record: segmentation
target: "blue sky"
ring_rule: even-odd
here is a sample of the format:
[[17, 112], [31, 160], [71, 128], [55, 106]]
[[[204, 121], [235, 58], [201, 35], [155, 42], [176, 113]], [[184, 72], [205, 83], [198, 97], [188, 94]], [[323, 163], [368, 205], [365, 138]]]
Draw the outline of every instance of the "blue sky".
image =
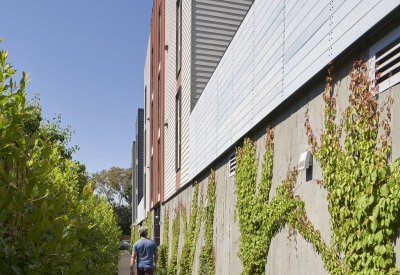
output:
[[18, 72], [14, 79], [19, 79], [21, 71], [29, 72], [31, 81], [27, 88], [29, 98], [39, 92], [44, 118], [52, 119], [56, 113], [62, 114], [62, 126], [71, 125], [76, 132], [70, 145], [80, 146], [80, 151], [75, 154], [74, 158], [85, 164], [89, 173], [116, 166], [127, 168], [131, 166], [131, 152], [132, 142], [135, 138], [135, 120], [138, 108], [143, 108], [143, 69], [149, 31], [152, 0], [67, 0], [14, 0], [1, 2], [0, 37], [4, 39], [0, 44], [0, 48], [9, 51], [9, 61]]

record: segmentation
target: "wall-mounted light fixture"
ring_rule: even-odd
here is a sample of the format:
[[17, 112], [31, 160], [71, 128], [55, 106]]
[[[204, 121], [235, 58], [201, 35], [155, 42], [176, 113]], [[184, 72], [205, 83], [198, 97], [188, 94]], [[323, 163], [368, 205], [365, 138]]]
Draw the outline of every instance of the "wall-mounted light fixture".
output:
[[165, 45], [164, 48], [167, 52], [169, 47], [168, 45]]
[[312, 167], [312, 155], [310, 151], [307, 151], [301, 154], [298, 166], [298, 169], [299, 171], [308, 169], [311, 165]]

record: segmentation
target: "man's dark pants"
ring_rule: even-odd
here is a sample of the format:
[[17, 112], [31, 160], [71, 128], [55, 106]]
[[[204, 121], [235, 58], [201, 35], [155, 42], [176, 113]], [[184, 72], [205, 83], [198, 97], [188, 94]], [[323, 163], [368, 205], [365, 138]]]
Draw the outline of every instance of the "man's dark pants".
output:
[[139, 275], [154, 275], [154, 268], [137, 268], [138, 274]]

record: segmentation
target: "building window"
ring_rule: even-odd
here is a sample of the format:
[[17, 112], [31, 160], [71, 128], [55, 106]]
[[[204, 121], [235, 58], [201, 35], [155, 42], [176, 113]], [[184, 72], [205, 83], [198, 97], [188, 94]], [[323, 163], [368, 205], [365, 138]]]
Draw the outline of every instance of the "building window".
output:
[[160, 245], [160, 238], [161, 234], [160, 225], [160, 207], [158, 207], [154, 209], [153, 221], [154, 229], [154, 240], [157, 246]]
[[160, 75], [158, 75], [158, 97], [157, 101], [158, 109], [158, 131], [160, 131], [161, 117], [161, 110], [160, 105], [161, 101], [160, 97], [161, 99], [161, 90]]
[[181, 167], [181, 113], [181, 89], [179, 89], [179, 90], [176, 97], [176, 122], [175, 120], [176, 128], [176, 171], [178, 171]]
[[[153, 125], [154, 127], [153, 122], [153, 103], [151, 103], [150, 118], [150, 148], [154, 147], [153, 146], [153, 140], [154, 130]], [[152, 155], [152, 152], [151, 153]]]
[[158, 18], [158, 62], [160, 65], [161, 59], [161, 8], [159, 9]]
[[[144, 180], [143, 191], [143, 197], [144, 205], [146, 205], [147, 193], [146, 195], [147, 189], [146, 190], [147, 186], [147, 175], [145, 172], [144, 176]], [[139, 210], [142, 211], [142, 209]]]
[[145, 97], [144, 112], [145, 115], [144, 116], [145, 121], [144, 122], [146, 125], [147, 115], [147, 86], [145, 86], [145, 94], [144, 98]]
[[182, 0], [178, 0], [177, 2], [176, 13], [176, 73], [178, 77], [178, 75], [181, 69], [182, 61]]
[[150, 201], [154, 200], [153, 195], [154, 185], [153, 187], [154, 183], [154, 178], [153, 171], [154, 173], [153, 166], [153, 157], [151, 157], [150, 172]]
[[154, 51], [152, 47], [151, 54], [151, 62], [150, 60], [151, 66], [151, 81], [150, 85], [151, 90], [151, 94], [153, 94], [154, 90], [154, 81], [153, 83], [154, 79]]
[[138, 202], [139, 196], [138, 197], [139, 192], [139, 186], [140, 182], [139, 180], [140, 176], [140, 172], [138, 164], [138, 160], [136, 160], [136, 168], [135, 168], [137, 172], [136, 175], [135, 193], [135, 197], [136, 207], [139, 203], [139, 200]]
[[235, 152], [233, 153], [229, 156], [229, 177], [231, 177], [235, 175], [236, 165], [236, 154]]
[[160, 144], [160, 140], [158, 140], [158, 194], [160, 194], [161, 178], [161, 164], [160, 166], [161, 160], [161, 156], [160, 152], [161, 152]]

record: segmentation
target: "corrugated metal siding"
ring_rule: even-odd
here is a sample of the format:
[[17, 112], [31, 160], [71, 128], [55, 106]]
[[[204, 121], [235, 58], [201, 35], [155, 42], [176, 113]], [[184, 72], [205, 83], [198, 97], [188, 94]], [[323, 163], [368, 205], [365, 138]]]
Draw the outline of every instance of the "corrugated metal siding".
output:
[[148, 168], [150, 164], [150, 148], [149, 144], [150, 138], [150, 124], [147, 118], [149, 117], [150, 109], [150, 53], [151, 49], [150, 40], [150, 34], [149, 34], [144, 67], [144, 83], [143, 92], [147, 88], [147, 94], [145, 94], [145, 100], [144, 104], [145, 110], [145, 116], [144, 120], [145, 122], [144, 127], [146, 132], [145, 153], [146, 154], [145, 161], [144, 169], [145, 177], [145, 196], [144, 200], [145, 212], [146, 214], [150, 209], [150, 172]]
[[191, 109], [192, 111], [212, 74], [225, 51], [254, 0], [227, 0], [223, 1], [211, 0], [192, 0], [192, 74], [191, 97]]
[[181, 164], [181, 186], [188, 182], [189, 140], [189, 120], [191, 108], [190, 106], [191, 102], [191, 61], [192, 55], [191, 48], [191, 21], [192, 1], [182, 1], [182, 69], [181, 73], [182, 95], [182, 123]]
[[168, 51], [166, 51], [165, 60], [165, 118], [168, 123], [168, 127], [165, 128], [165, 160], [164, 164], [165, 168], [164, 195], [164, 200], [167, 200], [175, 191], [176, 182], [175, 161], [175, 115], [176, 81], [176, 0], [166, 0], [165, 5], [165, 37], [166, 45], [168, 45]]
[[136, 146], [138, 171], [137, 180], [138, 178], [138, 182], [137, 189], [138, 187], [137, 201], [135, 202], [139, 203], [143, 197], [144, 185], [144, 151], [144, 109], [140, 108], [138, 111], [136, 125], [137, 125], [136, 134]]
[[[197, 103], [190, 117], [190, 157], [189, 180], [193, 178], [236, 142], [247, 132], [287, 98], [291, 95], [373, 26], [399, 5], [398, 1], [385, 0], [379, 1], [310, 0], [288, 1], [270, 1], [256, 0], [246, 16]], [[216, 97], [217, 107], [210, 108]]]

